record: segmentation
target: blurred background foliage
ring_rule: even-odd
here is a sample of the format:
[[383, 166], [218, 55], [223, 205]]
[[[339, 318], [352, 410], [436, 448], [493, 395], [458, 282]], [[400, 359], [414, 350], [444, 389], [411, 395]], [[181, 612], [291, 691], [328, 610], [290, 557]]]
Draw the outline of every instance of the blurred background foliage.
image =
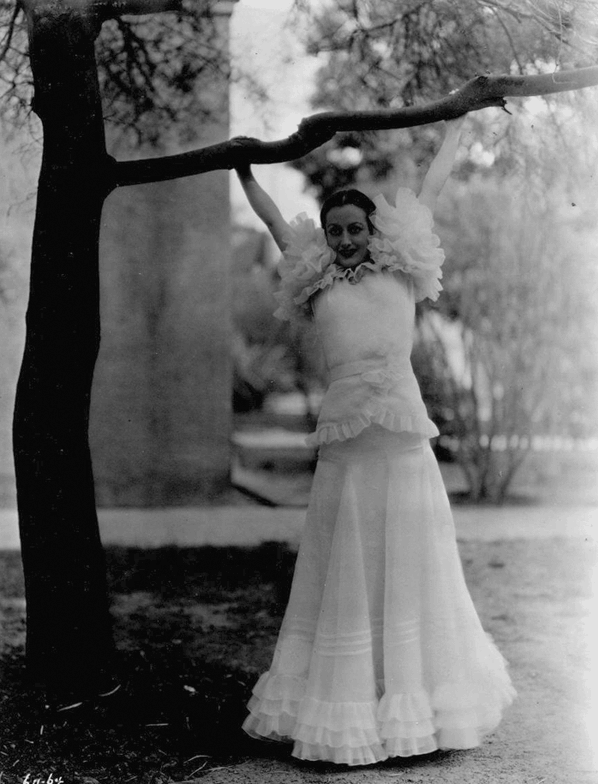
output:
[[[231, 64], [226, 43], [222, 39], [222, 28], [217, 7], [221, 0], [182, 0], [180, 9], [169, 12], [119, 16], [104, 22], [96, 42], [96, 54], [104, 114], [109, 141], [131, 147], [141, 144], [159, 147], [173, 139], [182, 144], [196, 140], [198, 127], [221, 119], [222, 101], [214, 93], [212, 85], [231, 78]], [[0, 0], [0, 120], [18, 127], [29, 123], [34, 135], [38, 136], [37, 119], [32, 111], [33, 83], [29, 64], [26, 20], [21, 5], [13, 0]], [[238, 68], [234, 77], [255, 99], [264, 98], [264, 89], [248, 71]]]
[[265, 233], [252, 229], [237, 227], [233, 235], [233, 355], [234, 363], [233, 408], [238, 413], [261, 408], [268, 395], [302, 392], [305, 410], [305, 426], [310, 429], [315, 424], [317, 412], [311, 402], [312, 394], [322, 388], [325, 376], [317, 341], [312, 326], [307, 323], [300, 325], [278, 320], [273, 314], [278, 306], [274, 294], [278, 287], [277, 261], [278, 255]]
[[[549, 437], [586, 438], [598, 436], [598, 322], [596, 305], [598, 233], [596, 229], [598, 144], [595, 94], [592, 90], [514, 101], [505, 111], [490, 109], [470, 116], [452, 179], [439, 205], [436, 227], [447, 255], [444, 270], [444, 292], [437, 303], [418, 308], [418, 336], [412, 360], [431, 414], [440, 427], [439, 454], [462, 465], [471, 500], [502, 502], [529, 451]], [[308, 17], [304, 45], [322, 61], [312, 102], [314, 111], [407, 106], [439, 98], [480, 72], [532, 74], [595, 63], [598, 3], [530, 0], [511, 3], [468, 0], [458, 4], [442, 0], [360, 2], [337, 0], [316, 11], [304, 0], [296, 4], [297, 19]], [[356, 186], [371, 195], [382, 191], [390, 198], [399, 183], [417, 189], [443, 134], [438, 125], [384, 132], [342, 134], [291, 165], [305, 175], [307, 188], [319, 202], [341, 187]], [[295, 387], [307, 392], [322, 386], [321, 364], [312, 357], [308, 328], [303, 340], [272, 322], [265, 342], [248, 337], [254, 356], [280, 351], [288, 363], [257, 361], [252, 370], [266, 379], [265, 390]], [[270, 292], [275, 288], [275, 275], [262, 280]], [[299, 362], [289, 359], [306, 350], [309, 356]]]
[[[453, 177], [438, 208], [437, 227], [448, 256], [444, 268], [445, 292], [435, 306], [421, 306], [418, 315], [418, 339], [413, 359], [426, 400], [443, 433], [439, 449], [462, 464], [473, 499], [502, 500], [535, 438], [553, 435], [583, 438], [597, 435], [596, 215], [598, 192], [593, 174], [598, 162], [597, 112], [594, 89], [511, 102], [509, 114], [492, 108], [471, 115]], [[403, 107], [440, 98], [478, 73], [532, 74], [595, 64], [598, 47], [598, 0], [404, 0], [330, 0], [326, 3], [296, 0], [291, 23], [302, 37], [305, 49], [321, 61], [312, 101], [313, 111]], [[142, 17], [127, 17], [105, 23], [97, 43], [100, 81], [110, 138], [157, 146], [172, 133], [182, 142], [191, 139], [198, 123], [209, 121], [215, 110], [209, 85], [215, 74], [230, 76], [230, 65], [215, 38], [214, 0], [185, 0], [179, 12]], [[316, 413], [311, 402], [325, 381], [313, 334], [273, 319], [276, 257], [261, 236], [239, 226], [235, 231], [234, 309], [235, 409], [259, 408], [270, 393], [300, 390], [308, 401], [306, 420], [309, 427]], [[382, 191], [390, 197], [398, 182], [417, 188], [442, 136], [437, 125], [389, 132], [342, 134], [291, 165], [305, 175], [307, 188], [320, 201], [339, 187], [355, 186], [370, 194]], [[23, 123], [31, 119], [31, 87], [24, 20], [18, 4], [0, 0], [0, 76], [3, 119]], [[5, 294], [10, 263], [10, 243], [0, 245], [0, 268]], [[235, 74], [255, 96], [264, 98], [264, 89], [255, 75]]]

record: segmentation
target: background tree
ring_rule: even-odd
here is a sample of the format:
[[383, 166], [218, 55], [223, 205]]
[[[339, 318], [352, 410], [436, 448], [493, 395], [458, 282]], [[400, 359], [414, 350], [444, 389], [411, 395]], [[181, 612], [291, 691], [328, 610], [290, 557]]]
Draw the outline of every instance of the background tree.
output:
[[235, 270], [232, 301], [234, 334], [233, 352], [235, 379], [233, 390], [235, 411], [245, 411], [260, 408], [269, 394], [299, 391], [304, 395], [306, 416], [305, 423], [309, 430], [313, 429], [317, 418], [310, 405], [310, 394], [315, 386], [319, 387], [322, 368], [315, 348], [315, 335], [309, 326], [282, 322], [273, 315], [278, 306], [274, 294], [279, 285], [275, 259], [269, 251], [271, 246], [266, 235], [262, 231], [237, 229], [234, 260]]
[[111, 162], [106, 153], [105, 126], [116, 144], [126, 135], [156, 145], [160, 135], [169, 132], [185, 139], [192, 125], [216, 110], [209, 87], [216, 73], [226, 74], [229, 64], [215, 37], [214, 2], [189, 3], [189, 7], [167, 2], [157, 8], [165, 13], [139, 18], [134, 14], [154, 10], [152, 4], [119, 6], [113, 15], [107, 5], [29, 4], [2, 4], [3, 37], [0, 47], [0, 79], [5, 87], [1, 107], [5, 121], [33, 123], [32, 106], [44, 126], [44, 149], [37, 204], [26, 349], [17, 393], [14, 441], [22, 551], [27, 588], [28, 635], [27, 650], [30, 675], [64, 699], [104, 690], [112, 674], [112, 644], [87, 436], [91, 380], [99, 343], [98, 243], [100, 211], [110, 188], [107, 183]]
[[[489, 0], [465, 0], [457, 4], [444, 0], [409, 0], [398, 5], [392, 0], [358, 2], [335, 0], [322, 8], [306, 0], [299, 0], [298, 7], [307, 50], [323, 59], [312, 103], [313, 109], [350, 111], [413, 106], [451, 92], [474, 74], [503, 73], [524, 75], [545, 73], [562, 68], [577, 68], [594, 64], [598, 39], [598, 3], [594, 0], [518, 0], [506, 3]], [[414, 178], [417, 168], [430, 159], [438, 140], [437, 128], [419, 128], [414, 134], [411, 130], [375, 134], [350, 132], [336, 135], [331, 141], [293, 164], [305, 174], [317, 197], [322, 201], [329, 193], [357, 180], [364, 185], [382, 180], [392, 172]], [[511, 169], [512, 144], [502, 146], [505, 170]]]
[[581, 225], [570, 203], [532, 205], [514, 179], [497, 185], [487, 181], [469, 182], [450, 199], [449, 227], [443, 238], [448, 252], [445, 299], [437, 310], [426, 309], [421, 317], [417, 360], [427, 366], [433, 399], [444, 416], [443, 434], [452, 436], [456, 458], [464, 470], [472, 500], [502, 502], [518, 469], [540, 436], [586, 434], [597, 424], [590, 408], [598, 387], [598, 370], [591, 352], [596, 350], [595, 306], [588, 293], [596, 289], [596, 273], [592, 250], [597, 240], [595, 231]]
[[[214, 9], [218, 0], [200, 0], [189, 2], [142, 0], [136, 3], [121, 4], [122, 14], [115, 16], [106, 3], [83, 4], [97, 15], [99, 28], [95, 49], [99, 85], [106, 128], [112, 137], [157, 144], [169, 129], [183, 139], [192, 137], [193, 127], [214, 115], [218, 108], [206, 87], [217, 77], [230, 77], [230, 60], [219, 44]], [[24, 3], [0, 0], [0, 82], [3, 86], [0, 117], [19, 125], [32, 119], [33, 85], [28, 50], [29, 45]], [[240, 73], [239, 79], [251, 81], [249, 76]]]
[[[224, 142], [184, 154], [118, 162], [108, 155], [95, 44], [104, 24], [118, 24], [123, 16], [149, 13], [183, 13], [186, 9], [170, 0], [135, 0], [85, 4], [51, 0], [29, 0], [23, 4], [33, 85], [33, 108], [43, 126], [43, 153], [38, 187], [25, 350], [17, 391], [14, 422], [14, 445], [20, 527], [27, 602], [27, 656], [31, 675], [54, 692], [92, 695], [102, 690], [111, 673], [113, 652], [101, 546], [95, 507], [93, 476], [87, 435], [92, 377], [99, 344], [98, 244], [101, 212], [105, 198], [114, 188], [192, 175], [249, 162], [279, 162], [302, 156], [340, 131], [415, 126], [503, 103], [505, 96], [567, 90], [598, 83], [598, 67], [544, 78], [476, 78], [451, 95], [416, 108], [331, 114], [306, 119], [292, 137], [272, 143], [245, 140]], [[9, 58], [23, 49], [18, 13], [10, 13], [1, 51]]]

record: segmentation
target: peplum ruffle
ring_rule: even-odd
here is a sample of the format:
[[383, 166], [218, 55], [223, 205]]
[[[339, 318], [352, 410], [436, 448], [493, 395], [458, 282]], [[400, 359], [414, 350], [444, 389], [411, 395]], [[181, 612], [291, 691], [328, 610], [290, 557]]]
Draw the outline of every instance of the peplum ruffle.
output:
[[407, 432], [420, 434], [427, 438], [436, 438], [439, 434], [438, 429], [427, 416], [416, 416], [409, 414], [401, 414], [388, 408], [371, 403], [353, 417], [341, 422], [319, 422], [315, 431], [306, 437], [306, 445], [311, 446], [318, 446], [332, 443], [336, 441], [344, 441], [356, 437], [364, 430], [374, 424], [381, 426], [385, 429], [396, 433]]
[[[362, 360], [332, 369], [331, 381], [324, 398], [315, 431], [306, 437], [307, 446], [318, 446], [354, 438], [371, 425], [378, 425], [394, 433], [416, 433], [426, 438], [433, 438], [439, 435], [438, 428], [429, 418], [409, 361], [393, 361], [392, 356], [384, 360], [378, 359]], [[353, 368], [363, 372], [352, 372]]]

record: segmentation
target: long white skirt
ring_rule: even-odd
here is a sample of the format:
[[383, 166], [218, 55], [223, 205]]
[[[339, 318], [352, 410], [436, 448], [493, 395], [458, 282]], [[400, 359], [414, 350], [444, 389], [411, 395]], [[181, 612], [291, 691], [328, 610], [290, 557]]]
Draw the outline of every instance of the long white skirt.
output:
[[260, 677], [248, 706], [250, 713], [243, 726], [250, 736], [294, 742], [293, 755], [303, 760], [324, 760], [351, 765], [371, 764], [393, 756], [406, 757], [444, 749], [463, 749], [478, 746], [483, 735], [496, 727], [515, 694], [506, 671], [504, 660], [482, 628], [464, 580], [450, 507], [439, 469], [428, 441], [413, 433], [394, 433], [373, 425], [351, 440], [324, 445], [321, 449], [290, 596], [270, 670]]

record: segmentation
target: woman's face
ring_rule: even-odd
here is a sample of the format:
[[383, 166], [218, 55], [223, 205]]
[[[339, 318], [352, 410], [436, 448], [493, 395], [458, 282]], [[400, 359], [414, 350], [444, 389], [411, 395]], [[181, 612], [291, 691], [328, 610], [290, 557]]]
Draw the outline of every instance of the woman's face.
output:
[[335, 262], [343, 268], [352, 268], [364, 261], [368, 253], [368, 242], [370, 235], [365, 211], [355, 205], [350, 204], [331, 208], [325, 218], [325, 232], [328, 245], [336, 253]]

